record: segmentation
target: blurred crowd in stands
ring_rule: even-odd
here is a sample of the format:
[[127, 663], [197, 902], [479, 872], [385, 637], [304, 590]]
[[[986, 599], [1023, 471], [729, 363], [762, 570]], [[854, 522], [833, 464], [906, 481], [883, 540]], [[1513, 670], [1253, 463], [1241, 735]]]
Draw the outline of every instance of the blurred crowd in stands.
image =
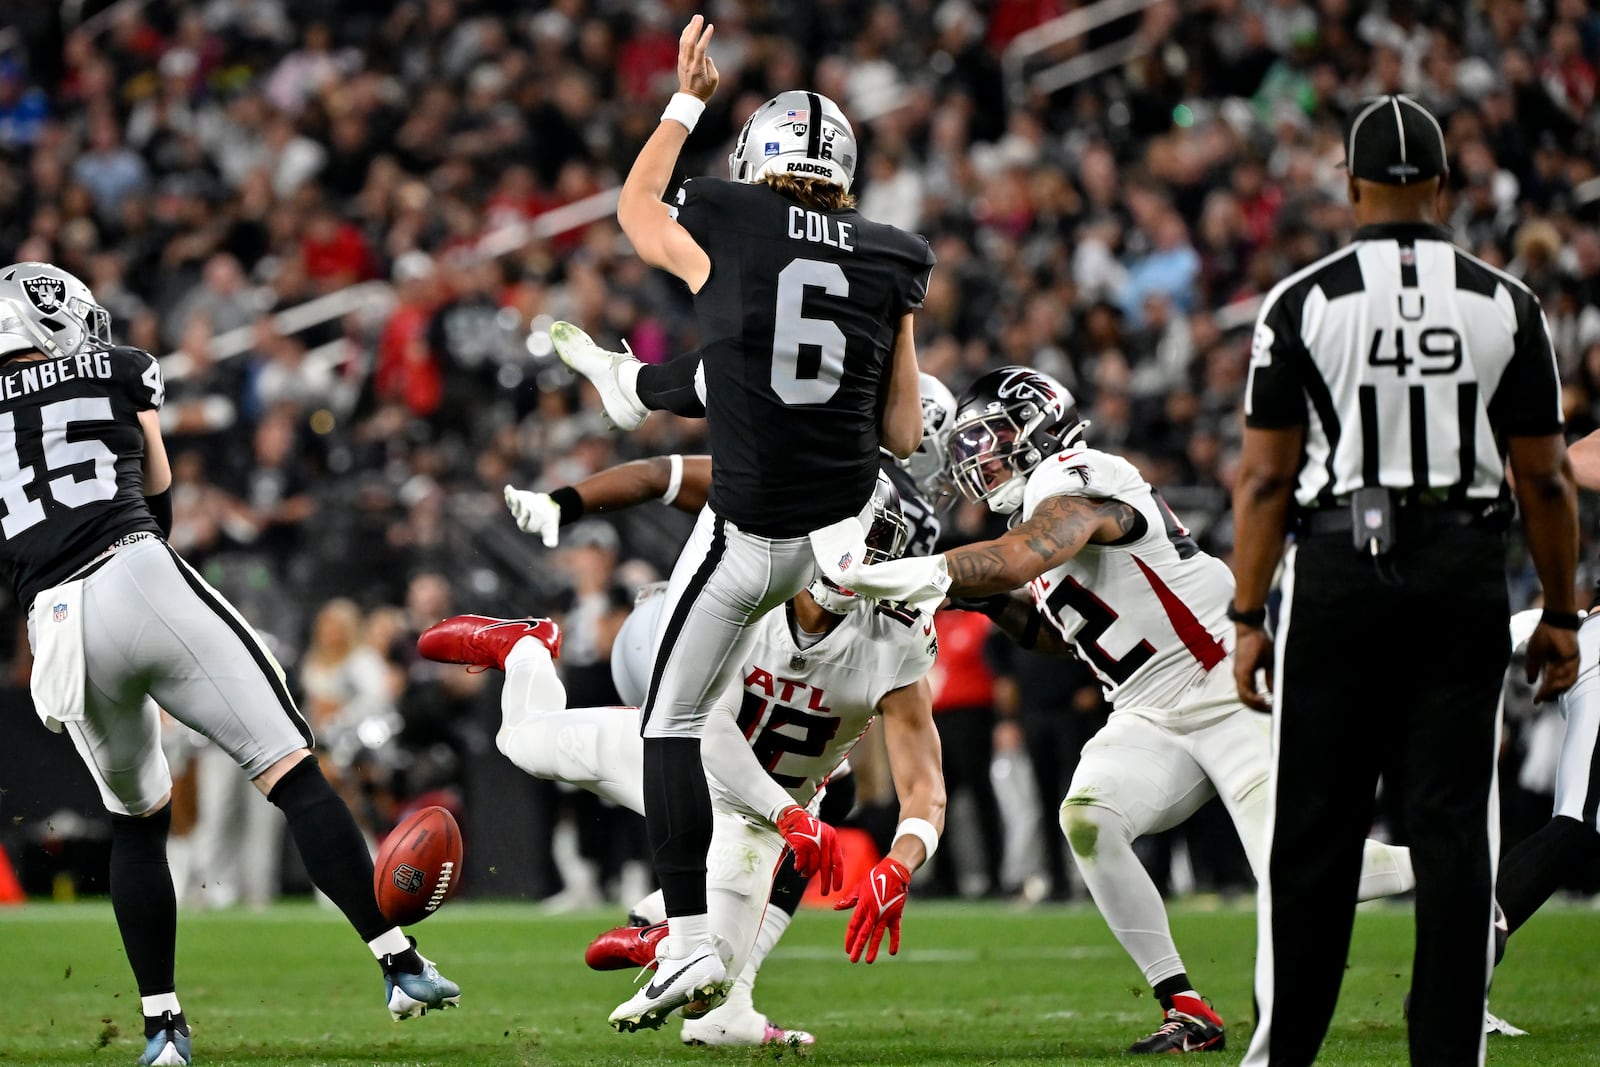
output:
[[[927, 234], [940, 260], [917, 324], [921, 364], [956, 389], [999, 362], [1030, 363], [1066, 381], [1093, 420], [1089, 441], [1133, 458], [1210, 550], [1229, 553], [1227, 505], [1254, 302], [1275, 283], [1349, 238], [1340, 117], [1367, 93], [1409, 91], [1440, 115], [1452, 154], [1444, 215], [1465, 248], [1523, 278], [1542, 298], [1556, 342], [1574, 436], [1600, 426], [1600, 16], [1587, 0], [1161, 0], [1011, 65], [1002, 60], [1020, 34], [1084, 5], [1068, 0], [210, 0], [16, 5], [0, 35], [0, 260], [50, 260], [80, 275], [115, 316], [117, 339], [163, 356], [169, 397], [162, 417], [176, 468], [174, 543], [275, 642], [337, 777], [377, 837], [416, 802], [471, 803], [471, 767], [492, 750], [498, 680], [417, 661], [415, 633], [450, 612], [556, 613], [567, 619], [567, 685], [593, 704], [614, 699], [604, 664], [634, 588], [669, 568], [688, 521], [656, 505], [585, 527], [553, 553], [518, 533], [499, 501], [503, 483], [553, 488], [627, 457], [700, 448], [701, 426], [660, 414], [631, 436], [609, 433], [594, 396], [553, 361], [543, 329], [563, 318], [655, 362], [697, 345], [687, 293], [631, 256], [608, 202], [673, 87], [677, 33], [697, 9], [712, 18], [722, 87], [686, 147], [682, 174], [718, 173], [742, 118], [775, 91], [807, 84], [841, 103], [864, 146], [856, 183], [864, 215]], [[948, 893], [1072, 895], [1054, 814], [1080, 747], [1106, 712], [1086, 671], [1007, 650], [975, 615], [943, 614], [939, 704], [957, 797], [951, 844], [930, 883]], [[641, 855], [632, 820], [553, 786], [529, 792], [539, 895], [583, 902], [620, 890]], [[1227, 824], [1208, 810], [1189, 831], [1152, 842], [1148, 858], [1182, 887], [1237, 891], [1250, 883]], [[1512, 820], [1550, 791], [1539, 716], [1524, 698], [1507, 741]], [[197, 843], [229, 803], [176, 730], [172, 758], [199, 778]], [[864, 754], [861, 825], [892, 824], [892, 789]], [[16, 683], [29, 669], [18, 605], [4, 605], [0, 654]], [[992, 528], [983, 513], [957, 506], [945, 518], [952, 543]], [[1119, 60], [1061, 89], [1032, 82], [1109, 55]], [[1525, 603], [1532, 579], [1516, 557], [1510, 576]]]

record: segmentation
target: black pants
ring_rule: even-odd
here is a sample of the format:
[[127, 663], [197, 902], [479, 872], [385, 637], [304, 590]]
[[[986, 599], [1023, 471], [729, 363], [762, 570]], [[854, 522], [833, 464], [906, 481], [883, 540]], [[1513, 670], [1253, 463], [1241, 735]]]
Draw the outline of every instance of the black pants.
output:
[[1351, 550], [1347, 535], [1314, 536], [1300, 543], [1290, 558], [1280, 625], [1269, 880], [1263, 900], [1257, 974], [1258, 1032], [1245, 1064], [1293, 1067], [1313, 1063], [1332, 1017], [1349, 948], [1364, 839], [1371, 825], [1378, 778], [1397, 793], [1410, 831], [1416, 879], [1416, 939], [1409, 1020], [1411, 1063], [1468, 1067], [1479, 1062], [1486, 985], [1492, 964], [1492, 811], [1500, 694], [1510, 654], [1503, 536], [1491, 530], [1455, 527], [1414, 537], [1385, 557], [1390, 581], [1381, 580], [1373, 561]]

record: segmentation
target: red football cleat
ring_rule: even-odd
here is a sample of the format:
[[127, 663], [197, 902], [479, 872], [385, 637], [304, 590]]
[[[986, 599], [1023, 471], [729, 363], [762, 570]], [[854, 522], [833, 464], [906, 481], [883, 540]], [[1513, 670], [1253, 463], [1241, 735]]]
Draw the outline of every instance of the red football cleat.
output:
[[438, 662], [462, 664], [483, 669], [493, 667], [504, 670], [506, 657], [522, 637], [533, 637], [545, 644], [553, 659], [559, 658], [562, 636], [558, 624], [547, 618], [499, 619], [480, 615], [466, 614], [452, 617], [430, 627], [417, 640], [418, 653], [425, 658]]
[[656, 966], [656, 946], [668, 933], [668, 924], [664, 921], [647, 927], [625, 926], [606, 931], [595, 938], [586, 949], [585, 959], [588, 966], [596, 970], [608, 970]]

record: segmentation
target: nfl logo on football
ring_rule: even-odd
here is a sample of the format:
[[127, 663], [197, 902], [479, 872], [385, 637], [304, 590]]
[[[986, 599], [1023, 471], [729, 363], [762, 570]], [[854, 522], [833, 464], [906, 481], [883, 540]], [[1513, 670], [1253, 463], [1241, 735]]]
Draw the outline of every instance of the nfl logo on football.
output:
[[393, 880], [395, 887], [406, 893], [416, 894], [420, 891], [425, 881], [425, 877], [422, 871], [407, 864], [400, 864], [393, 872]]

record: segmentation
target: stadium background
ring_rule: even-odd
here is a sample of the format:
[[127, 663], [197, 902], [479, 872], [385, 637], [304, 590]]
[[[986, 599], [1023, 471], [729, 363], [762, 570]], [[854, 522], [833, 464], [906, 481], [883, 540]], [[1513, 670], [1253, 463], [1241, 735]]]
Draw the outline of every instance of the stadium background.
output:
[[[10, 3], [0, 30], [0, 260], [50, 260], [80, 275], [115, 316], [117, 339], [163, 355], [169, 393], [163, 421], [176, 468], [174, 543], [270, 637], [322, 742], [320, 755], [376, 840], [412, 805], [445, 802], [461, 815], [469, 851], [464, 896], [539, 899], [549, 910], [622, 899], [647, 886], [638, 820], [514, 771], [493, 749], [498, 678], [418, 662], [412, 641], [421, 628], [454, 611], [559, 614], [568, 632], [563, 668], [575, 703], [612, 702], [606, 658], [634, 588], [669, 569], [689, 520], [658, 505], [570, 529], [554, 553], [517, 532], [499, 497], [503, 483], [552, 489], [625, 458], [702, 447], [700, 426], [660, 414], [631, 436], [608, 433], [595, 395], [554, 362], [539, 329], [563, 317], [654, 362], [696, 345], [686, 292], [633, 260], [612, 216], [616, 188], [671, 89], [678, 28], [698, 9], [712, 17], [722, 88], [687, 145], [682, 173], [719, 173], [741, 118], [774, 91], [806, 83], [841, 102], [864, 146], [856, 184], [864, 214], [927, 234], [940, 258], [917, 333], [922, 365], [957, 391], [989, 366], [1020, 361], [1067, 381], [1094, 420], [1091, 441], [1134, 460], [1208, 547], [1223, 557], [1250, 321], [1265, 289], [1349, 236], [1338, 118], [1362, 94], [1406, 90], [1441, 115], [1453, 160], [1445, 215], [1464, 247], [1520, 276], [1542, 297], [1557, 344], [1573, 437], [1600, 426], [1600, 115], [1595, 104], [1600, 18], [1584, 0], [1350, 3], [1345, 0], [750, 2], [251, 0]], [[943, 615], [938, 721], [963, 761], [947, 846], [919, 894], [1083, 900], [1062, 859], [1053, 814], [1079, 747], [1106, 712], [1082, 669], [1009, 653], [978, 616]], [[29, 659], [19, 606], [0, 599], [0, 840], [30, 895], [67, 897], [100, 889], [106, 835], [91, 787], [64, 739], [46, 734], [27, 708]], [[169, 738], [187, 841], [190, 906], [263, 902], [308, 890], [267, 806], [218, 755], [177, 727]], [[1508, 841], [1547, 816], [1559, 722], [1512, 682], [1502, 779]], [[1188, 828], [1147, 843], [1146, 860], [1174, 893], [1250, 889], [1232, 830], [1213, 805]], [[880, 759], [859, 759], [863, 800], [851, 822], [880, 841], [894, 813]], [[957, 506], [946, 518], [951, 543], [982, 533], [986, 516]], [[1532, 573], [1514, 550], [1507, 571], [1518, 604], [1532, 597]]]

